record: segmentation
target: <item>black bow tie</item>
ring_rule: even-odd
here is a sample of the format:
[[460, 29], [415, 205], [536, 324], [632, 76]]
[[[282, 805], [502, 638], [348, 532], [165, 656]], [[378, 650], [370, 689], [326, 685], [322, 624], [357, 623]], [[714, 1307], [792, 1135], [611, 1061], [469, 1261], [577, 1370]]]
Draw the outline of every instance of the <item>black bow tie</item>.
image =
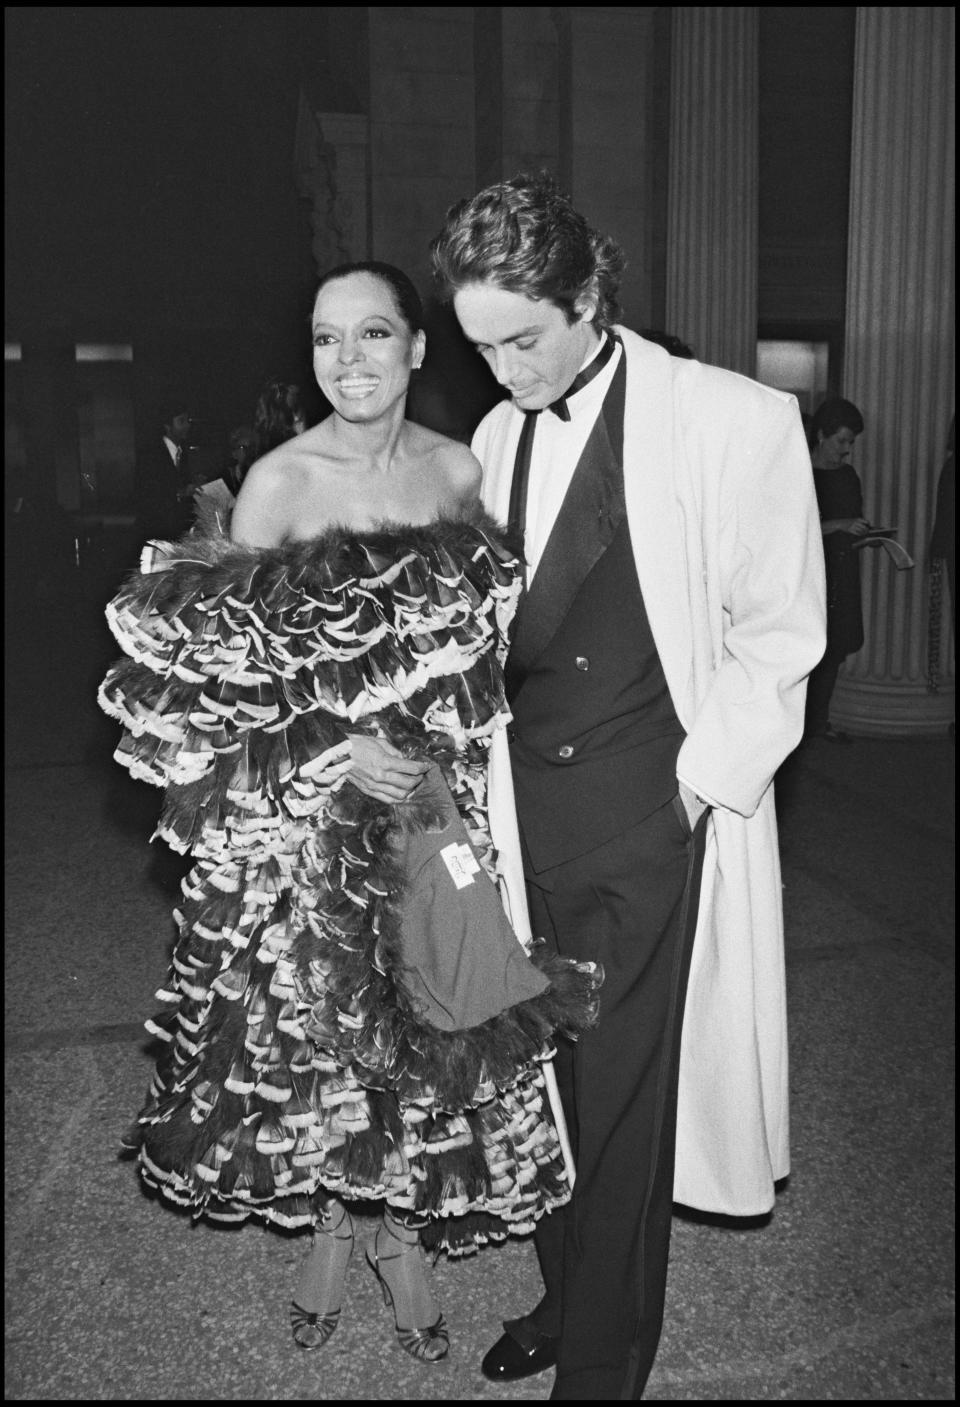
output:
[[571, 418], [568, 404], [568, 400], [587, 385], [607, 364], [614, 353], [615, 343], [611, 337], [605, 336], [602, 347], [594, 359], [578, 373], [565, 393], [552, 403], [547, 408], [556, 414], [561, 421], [568, 422]]

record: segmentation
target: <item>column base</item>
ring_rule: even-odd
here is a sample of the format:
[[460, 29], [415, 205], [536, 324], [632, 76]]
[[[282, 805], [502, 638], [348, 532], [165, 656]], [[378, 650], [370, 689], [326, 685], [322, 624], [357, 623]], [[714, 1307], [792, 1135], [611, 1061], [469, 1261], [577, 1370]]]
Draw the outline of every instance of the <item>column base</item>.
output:
[[835, 727], [864, 736], [894, 736], [907, 737], [942, 736], [955, 718], [955, 680], [944, 681], [936, 694], [928, 692], [923, 684], [917, 681], [902, 683], [845, 678], [841, 674], [831, 700], [830, 717]]

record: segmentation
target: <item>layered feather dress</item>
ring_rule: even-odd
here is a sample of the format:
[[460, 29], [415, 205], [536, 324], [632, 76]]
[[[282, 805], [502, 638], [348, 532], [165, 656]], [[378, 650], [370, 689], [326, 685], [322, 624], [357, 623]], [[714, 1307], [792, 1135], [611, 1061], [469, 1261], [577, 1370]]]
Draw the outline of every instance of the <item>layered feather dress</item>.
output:
[[[430, 1220], [433, 1243], [455, 1252], [510, 1231], [523, 1232], [570, 1196], [561, 1150], [545, 1093], [541, 1063], [557, 1031], [574, 1037], [595, 1018], [600, 975], [590, 966], [526, 954], [507, 924], [495, 890], [496, 862], [487, 827], [485, 770], [490, 734], [507, 721], [500, 671], [519, 590], [518, 562], [480, 511], [473, 518], [363, 532], [343, 530], [269, 550], [249, 549], [212, 534], [146, 547], [141, 567], [107, 608], [109, 624], [126, 655], [101, 685], [100, 705], [125, 728], [115, 757], [137, 777], [166, 789], [158, 836], [195, 859], [184, 885], [169, 979], [158, 995], [167, 1013], [146, 1025], [165, 1045], [135, 1136], [142, 1175], [167, 1197], [213, 1219], [239, 1221], [254, 1214], [289, 1228], [315, 1224], [326, 1194], [375, 1199]], [[433, 764], [418, 800], [396, 807], [372, 800], [343, 778], [349, 735], [372, 733]]]

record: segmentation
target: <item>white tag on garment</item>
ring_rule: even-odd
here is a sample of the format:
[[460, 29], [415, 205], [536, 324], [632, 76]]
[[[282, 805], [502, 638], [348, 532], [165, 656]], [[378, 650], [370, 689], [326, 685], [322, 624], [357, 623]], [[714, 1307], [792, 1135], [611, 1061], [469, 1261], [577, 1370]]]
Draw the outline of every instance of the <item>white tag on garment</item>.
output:
[[473, 877], [481, 868], [470, 846], [465, 843], [454, 842], [442, 849], [440, 854], [457, 888], [461, 889], [473, 883]]

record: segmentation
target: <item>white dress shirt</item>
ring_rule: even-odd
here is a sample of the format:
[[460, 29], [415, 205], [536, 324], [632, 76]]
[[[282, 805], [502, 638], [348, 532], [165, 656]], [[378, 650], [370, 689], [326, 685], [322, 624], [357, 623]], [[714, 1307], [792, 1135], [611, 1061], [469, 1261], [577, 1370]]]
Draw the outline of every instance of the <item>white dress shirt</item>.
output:
[[[617, 344], [608, 364], [584, 387], [568, 400], [569, 422], [564, 421], [547, 408], [538, 416], [529, 471], [525, 531], [525, 553], [527, 560], [527, 585], [531, 582], [541, 559], [579, 461], [623, 354], [621, 345]], [[700, 793], [685, 778], [677, 777], [696, 795], [702, 806], [715, 804], [712, 799]], [[603, 341], [583, 364], [582, 370], [599, 354]], [[692, 825], [697, 817], [690, 816]]]
[[[525, 529], [525, 552], [528, 564], [527, 583], [531, 581], [539, 564], [577, 466], [623, 353], [617, 344], [608, 364], [584, 387], [567, 401], [571, 420], [563, 421], [551, 410], [545, 409], [538, 415], [534, 436], [528, 482]], [[601, 339], [596, 349], [585, 361], [581, 370], [592, 362], [604, 346]]]

